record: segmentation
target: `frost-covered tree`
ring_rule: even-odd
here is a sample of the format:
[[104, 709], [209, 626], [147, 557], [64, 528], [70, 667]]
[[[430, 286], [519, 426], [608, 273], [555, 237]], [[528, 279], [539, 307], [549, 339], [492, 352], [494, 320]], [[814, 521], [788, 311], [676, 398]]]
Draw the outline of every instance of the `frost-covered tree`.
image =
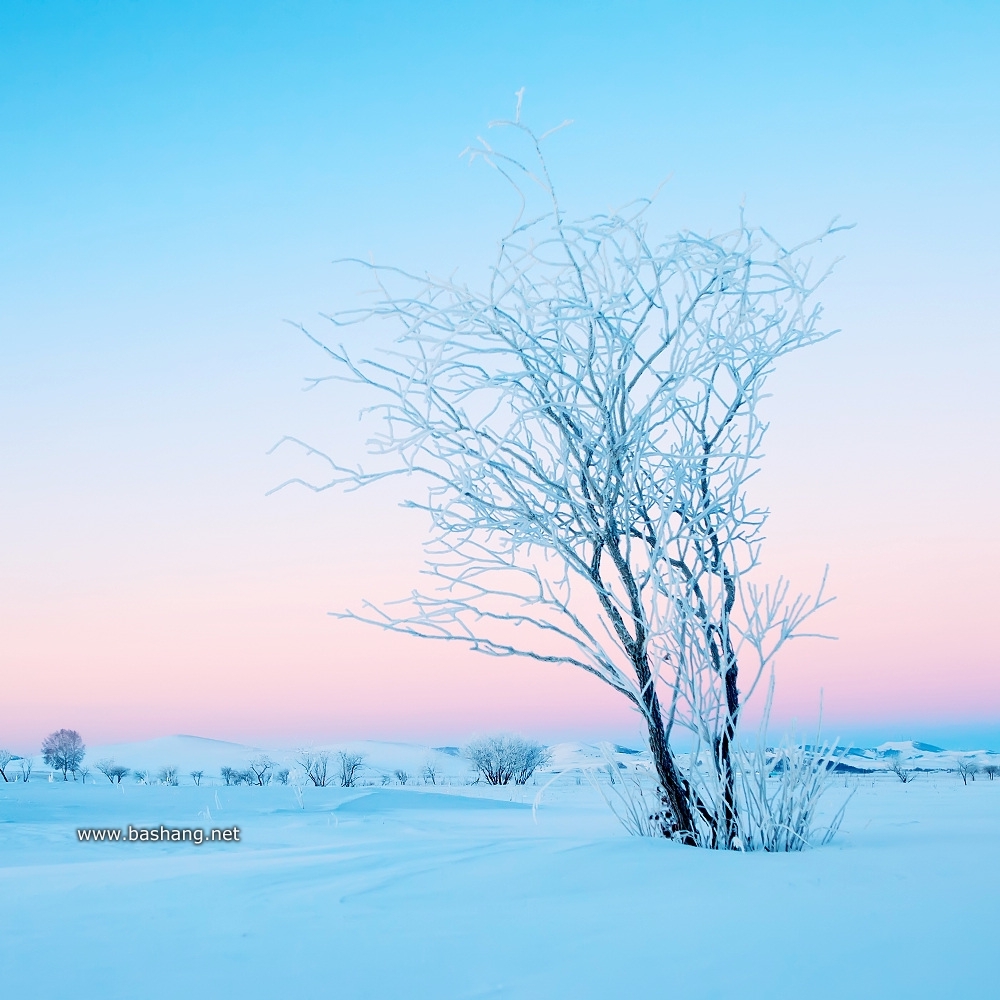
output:
[[5, 783], [10, 781], [6, 773], [6, 768], [14, 758], [13, 752], [5, 749], [0, 748], [0, 778], [2, 778]]
[[86, 748], [78, 732], [66, 729], [60, 729], [46, 737], [42, 744], [42, 755], [45, 763], [56, 770], [61, 770], [66, 781], [69, 771], [75, 774], [85, 755]]
[[253, 758], [249, 763], [249, 768], [253, 776], [253, 782], [262, 787], [270, 782], [271, 776], [271, 771], [275, 763], [268, 755], [260, 755]]
[[543, 744], [515, 735], [502, 734], [474, 739], [463, 749], [464, 756], [470, 760], [490, 785], [506, 785], [512, 781], [519, 785], [526, 784], [537, 768], [548, 762], [549, 756]]
[[353, 787], [356, 783], [358, 777], [358, 773], [364, 762], [364, 755], [345, 751], [341, 751], [337, 754], [340, 764], [340, 783], [342, 787]]
[[299, 762], [309, 780], [317, 787], [325, 787], [330, 781], [328, 775], [329, 753], [322, 751], [303, 751], [300, 756]]
[[[338, 326], [360, 323], [371, 338], [379, 320], [395, 325], [396, 339], [375, 357], [361, 358], [304, 330], [334, 364], [334, 373], [309, 380], [314, 387], [328, 380], [353, 381], [371, 396], [373, 468], [360, 471], [292, 438], [329, 464], [330, 479], [307, 487], [356, 489], [397, 476], [408, 488], [404, 505], [426, 512], [433, 528], [425, 569], [436, 585], [394, 605], [349, 612], [345, 616], [404, 634], [466, 645], [479, 653], [575, 666], [611, 686], [642, 715], [662, 799], [662, 834], [688, 844], [724, 848], [742, 846], [734, 745], [745, 699], [772, 664], [776, 652], [824, 602], [824, 597], [794, 597], [785, 581], [762, 587], [755, 582], [767, 512], [749, 493], [767, 426], [760, 409], [766, 382], [779, 358], [826, 338], [805, 245], [789, 249], [743, 221], [730, 233], [709, 237], [686, 231], [654, 242], [647, 221], [647, 200], [616, 213], [571, 221], [562, 210], [542, 153], [542, 139], [520, 122], [520, 101], [516, 120], [498, 123], [528, 145], [520, 159], [481, 141], [473, 152], [513, 183], [522, 198], [522, 213], [504, 239], [484, 288], [359, 262], [375, 281], [373, 306], [332, 316]], [[696, 751], [684, 760], [675, 747], [681, 730]]]
[[96, 769], [107, 777], [112, 784], [117, 783], [121, 783], [122, 779], [128, 776], [130, 769], [118, 764], [112, 759], [101, 759], [95, 765]]

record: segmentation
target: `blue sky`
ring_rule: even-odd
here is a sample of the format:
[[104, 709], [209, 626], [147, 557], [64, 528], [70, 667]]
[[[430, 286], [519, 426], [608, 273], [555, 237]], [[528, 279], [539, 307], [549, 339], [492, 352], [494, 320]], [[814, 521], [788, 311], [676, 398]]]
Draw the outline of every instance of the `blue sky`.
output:
[[[571, 211], [597, 211], [651, 191], [667, 177], [654, 218], [666, 230], [727, 228], [744, 199], [749, 218], [796, 242], [838, 215], [858, 225], [836, 248], [846, 256], [824, 298], [843, 335], [778, 375], [770, 465], [775, 563], [811, 579], [829, 561], [844, 617], [830, 625], [845, 640], [787, 686], [802, 698], [822, 684], [835, 716], [860, 730], [873, 712], [850, 713], [865, 648], [897, 674], [924, 651], [916, 686], [955, 685], [970, 695], [933, 718], [916, 704], [900, 708], [879, 684], [857, 696], [899, 727], [992, 726], [1000, 707], [995, 654], [968, 638], [996, 606], [996, 445], [998, 161], [1000, 6], [985, 3], [783, 4], [8, 3], [0, 9], [0, 536], [0, 594], [10, 619], [0, 669], [21, 680], [48, 669], [78, 713], [91, 697], [61, 672], [82, 671], [100, 687], [105, 635], [141, 602], [149, 630], [233, 618], [214, 640], [211, 668], [223, 689], [247, 658], [238, 621], [278, 608], [290, 623], [267, 647], [327, 670], [323, 611], [343, 603], [339, 581], [376, 557], [362, 545], [345, 555], [330, 536], [342, 508], [304, 498], [262, 499], [285, 470], [263, 453], [281, 434], [332, 435], [325, 403], [297, 392], [317, 358], [282, 320], [307, 320], [351, 302], [352, 287], [330, 261], [348, 253], [440, 272], [459, 266], [474, 281], [513, 211], [511, 198], [484, 169], [470, 169], [457, 155], [492, 119], [511, 113], [516, 89], [526, 87], [525, 116], [540, 127], [575, 119], [550, 145], [551, 162]], [[94, 648], [75, 668], [39, 637], [68, 617], [104, 622], [103, 631], [70, 630], [73, 648]], [[139, 636], [113, 668], [157, 675]], [[178, 594], [237, 591], [250, 579], [242, 612]], [[362, 684], [335, 689], [365, 719]], [[885, 596], [885, 611], [863, 627], [854, 623]], [[190, 724], [179, 701], [168, 725]], [[119, 735], [111, 717], [93, 722]], [[933, 616], [933, 640], [918, 634]], [[295, 642], [309, 628], [308, 654]]]

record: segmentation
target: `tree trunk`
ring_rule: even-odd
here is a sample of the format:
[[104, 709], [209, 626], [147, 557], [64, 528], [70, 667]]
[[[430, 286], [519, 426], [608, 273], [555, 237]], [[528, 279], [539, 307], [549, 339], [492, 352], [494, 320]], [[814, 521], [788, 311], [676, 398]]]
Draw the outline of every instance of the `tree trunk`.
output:
[[691, 787], [680, 774], [666, 738], [659, 701], [652, 680], [648, 664], [644, 656], [635, 665], [637, 674], [640, 680], [646, 714], [649, 746], [666, 806], [670, 813], [669, 822], [664, 825], [664, 834], [689, 846], [698, 846]]

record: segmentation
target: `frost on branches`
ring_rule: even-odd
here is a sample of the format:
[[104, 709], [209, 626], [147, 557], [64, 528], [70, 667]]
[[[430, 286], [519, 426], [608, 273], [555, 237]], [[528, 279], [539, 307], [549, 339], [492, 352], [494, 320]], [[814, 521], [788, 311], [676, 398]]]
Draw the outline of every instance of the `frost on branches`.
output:
[[[723, 849], [744, 846], [741, 823], [748, 784], [739, 774], [736, 738], [743, 702], [770, 668], [778, 648], [795, 636], [826, 599], [791, 595], [786, 581], [759, 588], [750, 578], [759, 561], [766, 510], [751, 503], [745, 489], [759, 462], [765, 426], [758, 411], [766, 379], [780, 357], [826, 338], [813, 296], [817, 284], [799, 247], [787, 251], [765, 232], [744, 225], [718, 238], [682, 233], [655, 244], [647, 232], [645, 200], [620, 213], [571, 222], [561, 212], [537, 136], [517, 119], [499, 123], [529, 145], [529, 166], [482, 141], [473, 153], [500, 172], [522, 192], [522, 214], [501, 245], [484, 290], [365, 263], [378, 288], [373, 308], [333, 316], [336, 325], [384, 320], [395, 326], [395, 342], [376, 358], [360, 359], [307, 333], [337, 367], [333, 374], [310, 381], [349, 380], [370, 391], [376, 431], [369, 445], [377, 466], [365, 471], [348, 469], [326, 454], [332, 475], [311, 489], [356, 488], [396, 475], [427, 486], [405, 502], [426, 512], [433, 527], [426, 566], [436, 585], [397, 604], [346, 615], [400, 633], [465, 644], [484, 654], [571, 665], [598, 677], [628, 699], [644, 719], [662, 801], [657, 817], [658, 833], [683, 843]], [[525, 222], [529, 201], [541, 196], [545, 210]], [[675, 746], [682, 731], [695, 752], [679, 755]]]

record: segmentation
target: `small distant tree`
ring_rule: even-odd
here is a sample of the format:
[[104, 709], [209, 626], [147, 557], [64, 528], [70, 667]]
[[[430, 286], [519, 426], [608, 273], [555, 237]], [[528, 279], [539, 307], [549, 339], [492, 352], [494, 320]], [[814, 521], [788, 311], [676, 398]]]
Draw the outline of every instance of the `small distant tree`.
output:
[[274, 761], [269, 757], [265, 755], [260, 755], [249, 761], [249, 768], [252, 778], [250, 783], [254, 783], [262, 787], [271, 780], [271, 771], [274, 765]]
[[907, 770], [903, 768], [900, 762], [897, 760], [892, 762], [888, 770], [895, 775], [904, 784], [912, 781], [914, 776], [912, 771]]
[[356, 784], [358, 772], [363, 764], [364, 758], [363, 754], [352, 753], [341, 750], [338, 754], [338, 758], [340, 762], [340, 783], [342, 787], [352, 787]]
[[200, 786], [200, 782], [203, 776], [204, 772], [203, 770], [196, 770], [190, 772], [190, 776], [196, 786]]
[[277, 782], [282, 785], [288, 785], [289, 781], [290, 769], [284, 768], [275, 772], [274, 777]]
[[171, 786], [176, 786], [179, 784], [178, 775], [179, 768], [175, 766], [165, 766], [160, 769], [157, 776], [159, 781], [163, 784]]
[[994, 780], [999, 773], [1000, 775], [1000, 766], [993, 764], [984, 765], [983, 771], [988, 777], [990, 781]]
[[398, 783], [402, 785], [406, 785], [409, 779], [408, 773], [402, 769], [395, 769], [394, 775]]
[[149, 771], [141, 769], [136, 769], [133, 773], [134, 780], [140, 784], [148, 784]]
[[305, 772], [310, 781], [317, 787], [324, 787], [328, 785], [330, 780], [328, 773], [329, 759], [329, 753], [325, 751], [302, 751], [298, 762]]
[[55, 770], [62, 770], [64, 780], [68, 780], [68, 773], [73, 771], [74, 777], [85, 755], [86, 748], [78, 732], [66, 729], [60, 729], [46, 737], [42, 744], [42, 754], [44, 762]]
[[390, 775], [386, 774], [382, 774], [380, 777], [380, 784], [384, 787], [390, 785], [392, 780]]
[[963, 784], [967, 785], [970, 779], [974, 781], [975, 775], [979, 769], [976, 763], [972, 761], [959, 761], [957, 769], [959, 774], [962, 778]]
[[85, 784], [87, 778], [91, 772], [89, 767], [84, 766], [80, 766], [78, 769], [81, 776], [81, 781]]
[[422, 769], [422, 775], [425, 781], [433, 785], [436, 785], [436, 778], [438, 774], [438, 767], [429, 761]]
[[220, 768], [220, 775], [224, 782], [224, 784], [228, 786], [234, 783], [233, 779], [234, 769], [228, 766], [224, 766]]
[[105, 775], [112, 784], [121, 782], [123, 778], [128, 776], [130, 769], [118, 764], [112, 759], [102, 759], [95, 764], [95, 768], [100, 772]]
[[548, 760], [548, 753], [541, 744], [516, 735], [502, 734], [472, 740], [465, 748], [463, 753], [476, 767], [490, 785], [505, 785], [512, 782], [523, 785], [530, 779], [536, 769]]
[[14, 758], [14, 754], [10, 751], [6, 749], [0, 749], [0, 775], [4, 782], [9, 782], [9, 779], [5, 772], [6, 768]]
[[29, 781], [33, 768], [33, 760], [29, 757], [22, 757], [19, 761], [19, 769], [22, 781], [26, 783]]

